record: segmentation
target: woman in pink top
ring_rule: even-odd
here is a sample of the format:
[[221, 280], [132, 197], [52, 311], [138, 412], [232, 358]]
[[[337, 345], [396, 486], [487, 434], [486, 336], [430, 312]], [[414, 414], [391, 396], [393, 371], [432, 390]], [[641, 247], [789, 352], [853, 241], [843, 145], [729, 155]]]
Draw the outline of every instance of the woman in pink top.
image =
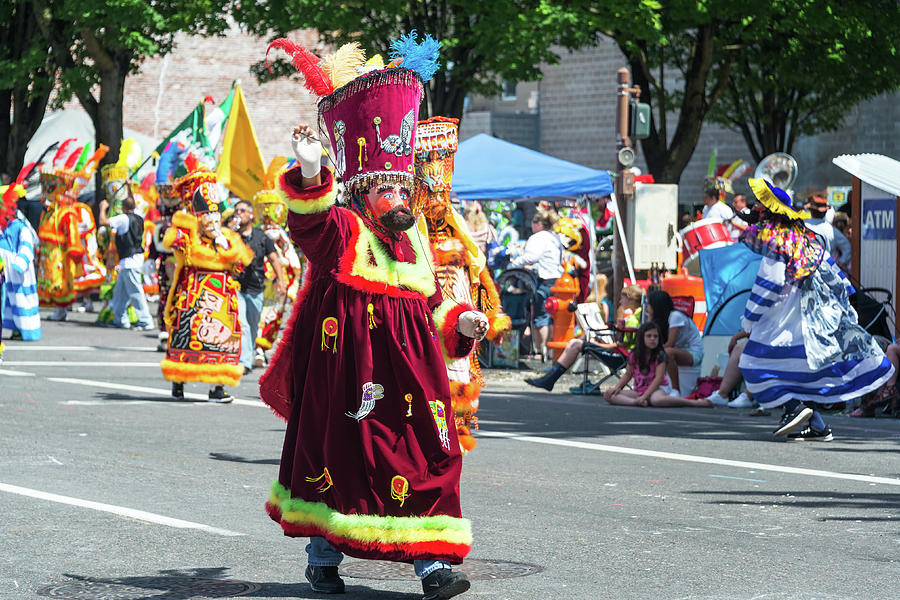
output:
[[[704, 399], [695, 400], [668, 395], [669, 383], [666, 373], [667, 356], [660, 342], [660, 334], [658, 326], [652, 322], [641, 324], [636, 336], [636, 345], [628, 360], [626, 371], [615, 387], [606, 391], [604, 397], [608, 403], [616, 405], [669, 407], [687, 406], [692, 407], [713, 407], [712, 403]], [[625, 386], [634, 378], [633, 389], [625, 390]]]

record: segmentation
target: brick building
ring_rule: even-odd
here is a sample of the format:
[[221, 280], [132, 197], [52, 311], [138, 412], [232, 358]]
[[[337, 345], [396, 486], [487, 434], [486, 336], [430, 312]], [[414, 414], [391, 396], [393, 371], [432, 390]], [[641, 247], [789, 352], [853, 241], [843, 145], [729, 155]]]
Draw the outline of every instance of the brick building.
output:
[[[240, 81], [252, 122], [266, 163], [277, 154], [290, 155], [289, 135], [293, 127], [300, 122], [316, 123], [315, 100], [298, 81], [283, 79], [260, 85], [250, 70], [251, 65], [264, 58], [268, 41], [232, 29], [225, 38], [204, 38], [179, 35], [175, 50], [165, 57], [145, 61], [139, 74], [128, 78], [125, 89], [123, 119], [126, 127], [160, 140], [170, 133], [205, 96], [210, 95], [218, 104], [226, 97], [234, 80]], [[313, 49], [318, 48], [315, 32], [293, 32], [289, 37]]]

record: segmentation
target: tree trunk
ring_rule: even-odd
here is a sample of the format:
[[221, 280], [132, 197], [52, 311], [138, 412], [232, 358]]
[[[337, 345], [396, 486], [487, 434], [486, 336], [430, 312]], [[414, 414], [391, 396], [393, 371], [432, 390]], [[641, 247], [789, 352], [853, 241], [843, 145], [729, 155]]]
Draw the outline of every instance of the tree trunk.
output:
[[[124, 89], [128, 67], [121, 64], [125, 61], [115, 60], [115, 68], [103, 70], [101, 74], [100, 91], [96, 116], [93, 122], [95, 129], [95, 143], [98, 149], [102, 143], [109, 147], [109, 151], [100, 162], [101, 165], [110, 164], [117, 161], [123, 134], [123, 111]], [[105, 195], [98, 168], [96, 179], [96, 199], [98, 203]]]
[[[12, 167], [10, 157], [12, 154], [11, 125], [9, 119], [0, 119], [0, 171], [7, 173], [14, 177], [16, 173], [12, 173]], [[11, 111], [12, 90], [0, 90], [0, 114], [5, 115], [9, 115]]]
[[[711, 92], [707, 93], [707, 81], [713, 68], [716, 22], [698, 28], [687, 71], [683, 73], [684, 88], [676, 128], [670, 143], [658, 133], [651, 110], [651, 135], [643, 140], [641, 145], [648, 168], [658, 183], [679, 183], [681, 175], [694, 153], [707, 112], [725, 88], [732, 59], [722, 65], [716, 84]], [[649, 67], [645, 55], [633, 54], [629, 61], [634, 83], [641, 86], [643, 99], [651, 89], [647, 75]], [[652, 94], [648, 94], [648, 99], [652, 98]]]

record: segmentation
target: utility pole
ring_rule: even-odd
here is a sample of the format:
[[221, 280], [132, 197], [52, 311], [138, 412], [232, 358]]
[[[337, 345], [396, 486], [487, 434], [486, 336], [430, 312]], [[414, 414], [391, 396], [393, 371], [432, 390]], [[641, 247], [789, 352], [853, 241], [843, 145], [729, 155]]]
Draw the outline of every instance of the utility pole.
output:
[[[630, 88], [630, 71], [624, 67], [617, 71], [616, 141], [616, 169], [615, 192], [617, 213], [614, 218], [621, 223], [621, 228], [617, 227], [618, 231], [623, 232], [628, 230], [626, 221], [629, 203], [633, 201], [634, 187], [634, 175], [626, 169], [633, 163], [634, 155], [629, 134], [629, 106], [632, 93], [640, 96], [640, 88]], [[625, 248], [620, 235], [614, 235], [614, 269], [613, 273], [614, 295], [614, 306], [618, 307], [625, 278]]]

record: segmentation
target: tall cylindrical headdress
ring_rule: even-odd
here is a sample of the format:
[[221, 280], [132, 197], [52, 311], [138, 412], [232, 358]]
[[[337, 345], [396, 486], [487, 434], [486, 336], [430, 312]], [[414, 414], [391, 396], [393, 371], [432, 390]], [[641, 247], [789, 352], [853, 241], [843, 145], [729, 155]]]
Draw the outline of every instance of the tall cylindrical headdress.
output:
[[280, 48], [291, 54], [295, 66], [306, 77], [306, 88], [319, 97], [318, 108], [320, 120], [327, 132], [334, 152], [335, 171], [343, 180], [346, 189], [351, 193], [387, 183], [414, 184], [414, 150], [418, 110], [423, 94], [423, 83], [431, 79], [438, 66], [437, 55], [440, 43], [428, 36], [419, 44], [414, 31], [391, 44], [391, 62], [386, 66], [378, 55], [367, 61], [357, 42], [344, 45], [333, 54], [320, 60], [306, 49], [285, 39], [275, 40], [268, 48]]

